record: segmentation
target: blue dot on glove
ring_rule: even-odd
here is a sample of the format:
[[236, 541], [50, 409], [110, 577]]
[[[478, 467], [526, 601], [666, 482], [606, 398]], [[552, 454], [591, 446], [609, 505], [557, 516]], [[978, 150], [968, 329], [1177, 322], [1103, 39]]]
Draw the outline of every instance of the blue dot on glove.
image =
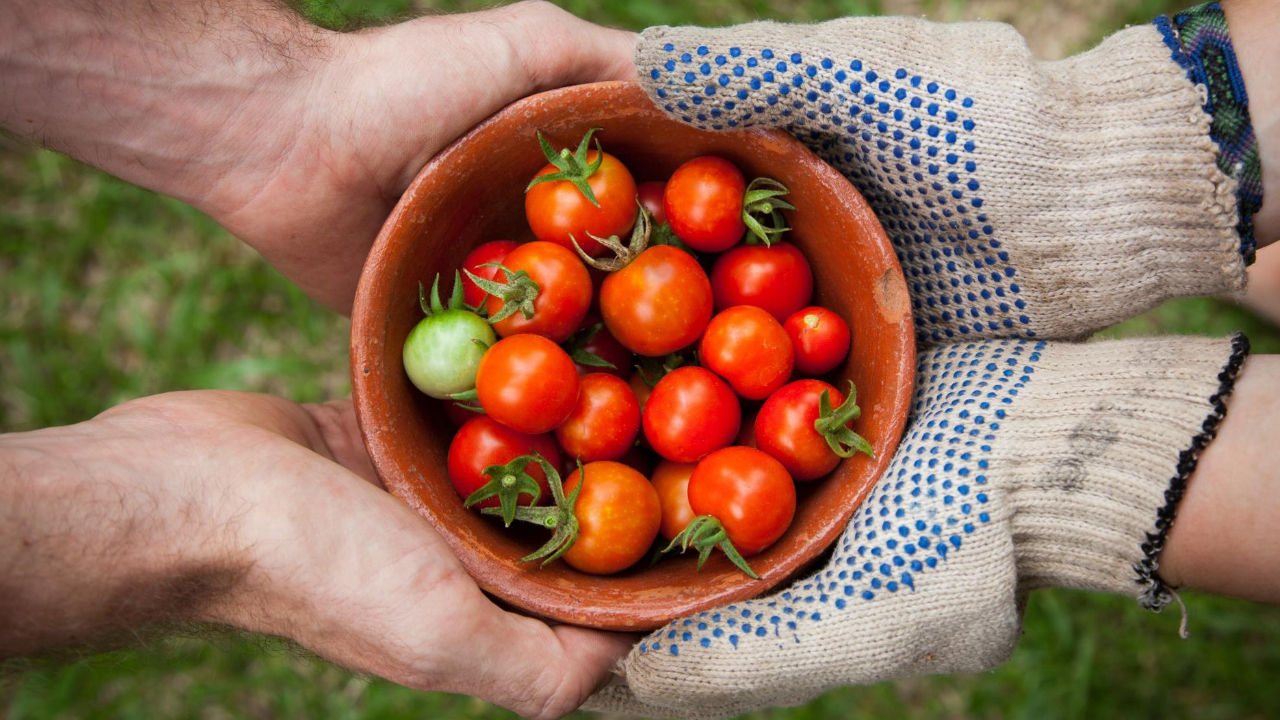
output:
[[917, 330], [922, 341], [935, 342], [996, 334], [1035, 337], [1008, 254], [1002, 250], [993, 221], [985, 211], [975, 133], [974, 98], [905, 68], [875, 68], [861, 58], [805, 57], [801, 54], [733, 46], [715, 56], [716, 76], [707, 78], [710, 66], [701, 59], [713, 51], [700, 45], [691, 53], [666, 42], [662, 47], [668, 54], [648, 70], [656, 96], [666, 111], [691, 124], [717, 130], [767, 125], [784, 127], [847, 176], [870, 202], [893, 243], [911, 291]]
[[966, 539], [990, 523], [987, 458], [999, 433], [1003, 410], [1032, 380], [1044, 343], [1024, 340], [1005, 340], [952, 346], [921, 355], [917, 368], [918, 385], [909, 429], [888, 469], [855, 513], [826, 567], [774, 596], [704, 612], [671, 624], [661, 638], [640, 644], [640, 653], [662, 650], [677, 655], [683, 648], [711, 648], [727, 639], [734, 649], [746, 638], [766, 638], [774, 642], [804, 642], [806, 627], [823, 620], [825, 608], [835, 612], [856, 608], [857, 602], [879, 602], [900, 592], [914, 592], [919, 581], [930, 574], [945, 571], [948, 559], [966, 548]]

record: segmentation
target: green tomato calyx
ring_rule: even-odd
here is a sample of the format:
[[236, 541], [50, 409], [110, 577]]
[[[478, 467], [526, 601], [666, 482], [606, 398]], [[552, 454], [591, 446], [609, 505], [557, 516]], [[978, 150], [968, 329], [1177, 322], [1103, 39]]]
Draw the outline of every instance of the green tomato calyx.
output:
[[[539, 525], [553, 531], [552, 537], [539, 549], [519, 560], [523, 563], [542, 559], [541, 565], [545, 566], [561, 557], [576, 543], [579, 533], [579, 523], [575, 513], [576, 502], [583, 483], [579, 482], [572, 492], [566, 496], [560, 476], [556, 469], [539, 454], [533, 453], [515, 459], [508, 464], [536, 462], [547, 477], [553, 500], [551, 506], [513, 505], [512, 519]], [[503, 512], [502, 508], [489, 507], [482, 510], [484, 514], [497, 515]], [[580, 461], [578, 465], [580, 476], [583, 472]]]
[[696, 517], [661, 551], [665, 554], [679, 547], [682, 553], [691, 547], [697, 550], [699, 554], [697, 568], [700, 571], [714, 548], [719, 547], [733, 564], [753, 579], [760, 579], [758, 576], [732, 543], [721, 521], [712, 515], [701, 515]]
[[588, 162], [589, 147], [592, 135], [601, 129], [597, 127], [587, 131], [576, 150], [572, 152], [566, 147], [557, 152], [548, 142], [540, 131], [537, 134], [538, 141], [549, 164], [555, 167], [558, 171], [536, 176], [526, 188], [525, 193], [539, 183], [558, 181], [570, 182], [594, 206], [599, 209], [600, 205], [588, 183], [589, 178], [597, 171], [604, 159], [604, 153], [597, 138], [596, 143], [596, 155], [594, 161]]
[[624, 245], [616, 234], [605, 239], [587, 233], [589, 237], [612, 252], [614, 256], [606, 259], [593, 257], [583, 250], [571, 233], [570, 239], [579, 256], [588, 266], [607, 272], [614, 272], [625, 267], [648, 247], [650, 243], [652, 220], [650, 213], [640, 205], [628, 244]]
[[464, 506], [469, 508], [483, 501], [495, 496], [500, 500], [498, 509], [505, 525], [509, 527], [514, 520], [520, 495], [527, 495], [531, 498], [527, 505], [536, 505], [542, 494], [539, 484], [527, 471], [529, 464], [538, 462], [532, 458], [542, 459], [536, 453], [518, 457], [507, 463], [487, 467], [481, 472], [490, 479], [487, 483], [469, 495], [464, 502]]
[[824, 437], [830, 449], [838, 456], [844, 458], [851, 457], [858, 452], [863, 452], [874, 459], [874, 450], [868, 441], [848, 427], [849, 423], [859, 418], [861, 412], [856, 403], [856, 388], [851, 380], [847, 397], [839, 407], [832, 409], [829, 391], [824, 389], [819, 398], [819, 416], [814, 422], [814, 429]]
[[657, 223], [651, 215], [650, 220], [652, 227], [648, 243], [650, 246], [659, 245], [665, 245], [678, 248], [687, 252], [696, 257], [696, 252], [679, 238], [668, 222]]
[[439, 273], [434, 277], [432, 285], [430, 297], [427, 297], [423, 284], [419, 282], [418, 287], [419, 303], [424, 315], [429, 317], [447, 310], [472, 309], [464, 303], [464, 291], [459, 272], [455, 270], [453, 288], [447, 307], [441, 303], [439, 291]]
[[789, 229], [781, 210], [796, 210], [793, 205], [781, 198], [790, 192], [781, 182], [770, 178], [761, 177], [751, 180], [743, 197], [742, 219], [750, 232], [749, 241], [763, 243], [766, 247], [779, 240]]
[[497, 267], [507, 279], [503, 282], [482, 278], [467, 270], [467, 275], [480, 289], [502, 301], [502, 306], [498, 311], [488, 318], [491, 323], [496, 323], [509, 317], [519, 310], [526, 320], [531, 319], [535, 313], [534, 303], [540, 293], [540, 287], [525, 270], [513, 271], [499, 263], [486, 263], [481, 266]]

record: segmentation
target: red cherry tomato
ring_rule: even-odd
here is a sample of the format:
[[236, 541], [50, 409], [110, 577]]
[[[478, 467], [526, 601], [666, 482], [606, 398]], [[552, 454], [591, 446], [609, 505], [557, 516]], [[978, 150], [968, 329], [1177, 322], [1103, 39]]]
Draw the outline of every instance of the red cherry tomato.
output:
[[784, 242], [776, 242], [770, 246], [746, 244], [733, 248], [716, 259], [710, 274], [716, 309], [722, 309], [736, 305], [752, 305], [763, 308], [780, 322], [812, 301], [814, 283], [811, 265], [796, 245]]
[[689, 480], [687, 492], [691, 508], [698, 515], [712, 515], [720, 521], [736, 549], [744, 556], [755, 555], [771, 545], [790, 527], [796, 507], [796, 493], [794, 483], [783, 465], [762, 451], [749, 447], [731, 446], [713, 452], [698, 463]]
[[646, 181], [637, 184], [637, 199], [640, 204], [652, 217], [655, 226], [667, 222], [663, 201], [666, 183], [662, 181]]
[[821, 375], [834, 369], [846, 358], [850, 349], [851, 333], [847, 323], [836, 313], [828, 309], [814, 306], [805, 308], [788, 317], [783, 326], [791, 340], [795, 351], [797, 372], [806, 375]]
[[[450, 444], [447, 463], [449, 477], [459, 496], [464, 500], [491, 480], [483, 472], [487, 467], [506, 464], [518, 457], [536, 452], [557, 468], [560, 463], [560, 453], [554, 438], [550, 434], [527, 435], [511, 429], [486, 416], [473, 416], [455, 434]], [[546, 504], [551, 498], [547, 479], [543, 470], [535, 462], [526, 466], [525, 470], [541, 487], [540, 502]], [[472, 507], [478, 508], [495, 507], [500, 504], [497, 496], [485, 499]], [[531, 499], [530, 495], [522, 493], [518, 497], [519, 504], [528, 504]]]
[[668, 246], [654, 246], [645, 250], [625, 267], [609, 275], [601, 285], [599, 301], [600, 311], [606, 327], [627, 348], [640, 355], [662, 356], [690, 345], [698, 340], [710, 319], [712, 311], [712, 297], [710, 283], [705, 272], [693, 257], [683, 250]]
[[613, 375], [604, 373], [589, 373], [580, 377], [577, 404], [570, 416], [555, 430], [555, 437], [567, 455], [585, 463], [600, 460], [616, 460], [625, 455], [632, 447], [640, 427], [641, 417], [640, 405], [627, 382]]
[[[611, 154], [605, 152], [601, 165], [586, 181], [600, 206], [593, 205], [573, 183], [561, 180], [542, 182], [529, 188], [525, 196], [526, 219], [538, 240], [553, 242], [573, 251], [573, 239], [589, 255], [598, 256], [606, 249], [594, 240], [589, 236], [605, 238], [616, 235], [625, 240], [634, 223], [637, 212], [635, 181], [626, 166]], [[539, 177], [559, 171], [549, 163], [534, 176]], [[586, 152], [586, 163], [593, 163], [598, 155], [596, 149]]]
[[664, 195], [664, 207], [668, 223], [677, 236], [693, 249], [706, 252], [722, 252], [740, 241], [747, 230], [742, 218], [744, 197], [747, 185], [743, 173], [731, 161], [715, 156], [699, 156], [685, 162], [668, 179]]
[[780, 323], [763, 309], [746, 304], [725, 309], [712, 318], [700, 342], [699, 357], [704, 365], [726, 379], [737, 393], [744, 398], [758, 400], [765, 398], [789, 379], [794, 363], [794, 358], [790, 340]]
[[840, 460], [814, 425], [819, 416], [819, 400], [823, 391], [828, 392], [831, 407], [836, 408], [845, 401], [845, 395], [828, 383], [812, 379], [802, 379], [787, 384], [771, 395], [761, 407], [755, 421], [756, 446], [782, 463], [796, 481], [812, 480], [824, 476], [833, 470]]
[[[501, 263], [509, 252], [520, 244], [509, 240], [494, 240], [477, 246], [466, 255], [462, 264], [462, 268], [484, 279], [492, 280], [501, 274], [499, 270], [493, 263]], [[480, 308], [485, 302], [487, 294], [472, 281], [464, 271], [462, 278], [465, 304], [473, 308]]]
[[692, 463], [678, 463], [663, 459], [654, 468], [650, 479], [658, 493], [662, 509], [662, 517], [660, 534], [668, 540], [674, 539], [696, 516], [690, 505], [687, 490], [689, 479], [696, 465]]
[[476, 388], [479, 403], [491, 418], [511, 428], [527, 434], [537, 434], [550, 431], [563, 422], [575, 409], [579, 381], [575, 366], [569, 355], [554, 342], [540, 335], [518, 334], [497, 341], [482, 357], [477, 371]]
[[[508, 253], [502, 264], [514, 273], [525, 271], [536, 286], [536, 296], [532, 302], [533, 314], [527, 319], [521, 309], [492, 325], [498, 335], [504, 337], [520, 333], [532, 333], [542, 335], [558, 342], [564, 341], [578, 330], [592, 303], [593, 293], [592, 281], [586, 267], [574, 252], [554, 243], [539, 241], [533, 241], [519, 246]], [[490, 318], [495, 317], [504, 304], [503, 298], [490, 295], [485, 303]], [[506, 279], [503, 273], [499, 280]]]
[[562, 557], [571, 567], [591, 574], [609, 574], [619, 572], [634, 564], [647, 554], [657, 535], [661, 520], [661, 508], [657, 492], [645, 476], [629, 466], [614, 461], [599, 461], [583, 465], [566, 479], [564, 486], [567, 495], [581, 482], [582, 486], [574, 507], [574, 514], [579, 524], [579, 533], [576, 542]]
[[677, 368], [664, 376], [653, 389], [644, 407], [642, 424], [645, 437], [652, 448], [662, 457], [679, 462], [694, 462], [711, 452], [732, 442], [739, 432], [741, 420], [740, 400], [725, 381], [709, 370], [696, 366]]

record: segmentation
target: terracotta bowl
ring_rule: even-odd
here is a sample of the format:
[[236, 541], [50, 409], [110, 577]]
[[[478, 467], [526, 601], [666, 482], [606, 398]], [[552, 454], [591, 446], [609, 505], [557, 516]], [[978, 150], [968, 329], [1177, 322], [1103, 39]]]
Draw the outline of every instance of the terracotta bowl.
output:
[[[361, 430], [376, 469], [386, 488], [413, 508], [437, 529], [482, 589], [511, 608], [552, 620], [611, 630], [648, 630], [680, 616], [763, 593], [794, 575], [831, 545], [891, 458], [909, 411], [914, 365], [913, 327], [904, 277], [884, 231], [859, 193], [839, 174], [786, 133], [774, 131], [705, 132], [671, 121], [657, 110], [636, 85], [602, 83], [555, 90], [519, 101], [495, 115], [433, 159], [414, 180], [385, 224], [364, 266], [352, 315], [351, 348], [354, 399]], [[738, 164], [749, 178], [765, 174], [786, 184], [799, 211], [790, 214], [791, 239], [806, 253], [815, 271], [816, 303], [832, 308], [850, 322], [853, 334], [851, 358], [835, 374], [838, 388], [853, 379], [863, 414], [855, 427], [876, 449], [875, 459], [861, 455], [845, 461], [826, 479], [802, 485], [795, 523], [778, 543], [749, 560], [761, 579], [751, 580], [716, 552], [699, 573], [694, 552], [610, 576], [584, 575], [559, 562], [543, 567], [517, 562], [544, 538], [513, 534], [495, 520], [464, 508], [445, 473], [452, 426], [436, 402], [419, 393], [406, 378], [401, 359], [402, 342], [420, 317], [417, 286], [440, 273], [449, 278], [470, 248], [489, 239], [530, 239], [523, 213], [523, 188], [545, 161], [534, 133], [541, 130], [556, 147], [574, 147], [589, 127], [604, 128], [598, 135], [605, 149], [625, 162], [638, 180], [663, 179], [682, 162], [699, 154], [718, 154]]]

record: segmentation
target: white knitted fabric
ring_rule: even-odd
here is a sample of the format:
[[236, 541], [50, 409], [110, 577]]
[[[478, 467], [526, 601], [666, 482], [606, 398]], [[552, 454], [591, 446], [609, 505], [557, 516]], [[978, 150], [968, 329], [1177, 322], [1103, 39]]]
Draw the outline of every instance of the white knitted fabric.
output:
[[1236, 233], [1235, 182], [1217, 169], [1202, 88], [1191, 83], [1155, 26], [1132, 27], [1115, 34], [1095, 49], [1064, 61], [1038, 62], [1013, 27], [994, 23], [939, 24], [912, 18], [850, 18], [814, 25], [757, 23], [720, 29], [657, 27], [645, 31], [635, 53], [640, 77], [655, 103], [680, 120], [705, 128], [784, 127], [843, 172], [867, 197], [894, 243], [909, 284], [919, 337], [926, 343], [987, 337], [1078, 338], [1176, 296], [1238, 292], [1245, 274]]
[[1197, 451], [1212, 437], [1245, 350], [1243, 339], [1165, 338], [1076, 343], [1017, 340], [994, 340], [938, 347], [919, 356], [912, 421], [886, 473], [857, 511], [826, 565], [779, 592], [676, 621], [644, 638], [625, 660], [622, 680], [593, 696], [588, 708], [660, 717], [725, 717], [764, 707], [801, 703], [831, 688], [927, 673], [974, 672], [992, 668], [1007, 659], [1017, 639], [1026, 591], [1043, 586], [1075, 587], [1134, 596], [1157, 608], [1163, 599], [1153, 563]]

